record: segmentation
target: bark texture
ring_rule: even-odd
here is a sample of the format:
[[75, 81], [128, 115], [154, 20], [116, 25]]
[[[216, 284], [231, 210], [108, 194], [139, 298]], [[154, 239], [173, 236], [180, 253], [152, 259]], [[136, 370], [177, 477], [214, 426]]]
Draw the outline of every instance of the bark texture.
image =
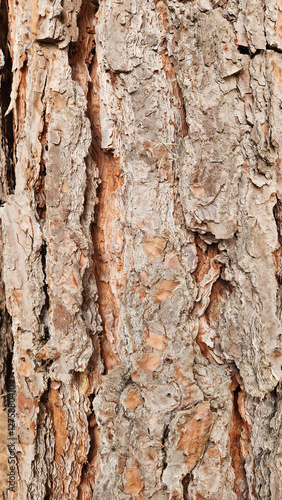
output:
[[16, 498], [31, 500], [131, 500], [244, 500], [279, 500], [282, 496], [282, 388], [281, 384], [282, 220], [282, 0], [1, 0], [0, 18], [4, 28], [0, 38], [1, 94], [1, 182], [0, 295], [2, 352], [0, 358], [2, 387], [7, 383], [11, 358], [17, 387], [18, 481]]

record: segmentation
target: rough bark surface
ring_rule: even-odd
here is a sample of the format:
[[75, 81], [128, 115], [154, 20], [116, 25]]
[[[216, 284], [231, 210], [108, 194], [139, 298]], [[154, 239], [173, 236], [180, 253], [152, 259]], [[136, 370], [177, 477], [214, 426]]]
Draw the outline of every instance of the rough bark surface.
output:
[[16, 498], [31, 500], [75, 499], [86, 500], [205, 500], [282, 499], [282, 388], [281, 384], [282, 224], [282, 0], [2, 0], [0, 12], [1, 117], [0, 146], [1, 235], [0, 242], [1, 382], [4, 392], [12, 365], [17, 388], [18, 480]]

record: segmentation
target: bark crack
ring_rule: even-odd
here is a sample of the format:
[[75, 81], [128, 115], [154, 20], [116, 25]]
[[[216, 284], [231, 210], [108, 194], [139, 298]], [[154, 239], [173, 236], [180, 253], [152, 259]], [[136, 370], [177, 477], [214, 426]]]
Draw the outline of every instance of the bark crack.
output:
[[166, 443], [169, 435], [169, 424], [168, 424], [164, 426], [164, 429], [162, 439], [163, 457], [162, 476], [165, 469], [166, 469], [168, 464], [167, 463]]
[[233, 489], [237, 496], [238, 500], [243, 500], [249, 497], [249, 488], [245, 471], [246, 449], [244, 451], [244, 444], [249, 443], [250, 433], [249, 427], [243, 416], [244, 394], [235, 375], [232, 379], [231, 390], [233, 401], [233, 407], [229, 432], [229, 448], [233, 470], [235, 476]]
[[191, 480], [191, 473], [190, 473], [185, 476], [184, 477], [182, 481], [183, 489], [183, 500], [189, 500], [188, 492], [189, 484]]
[[256, 56], [263, 53], [263, 49], [258, 49], [253, 52], [250, 49], [250, 48], [243, 45], [238, 45], [238, 47], [237, 47], [240, 54], [247, 55], [252, 59]]
[[[273, 256], [275, 272], [276, 277], [277, 281], [277, 290], [276, 299], [277, 307], [276, 305], [277, 316], [281, 321], [282, 315], [282, 272], [282, 213], [282, 204], [280, 200], [277, 200], [277, 202], [273, 209], [273, 213], [275, 222], [277, 227], [278, 240], [280, 244], [280, 247], [274, 251]], [[281, 334], [280, 339], [281, 341]]]
[[44, 283], [43, 288], [45, 296], [45, 303], [42, 308], [40, 316], [40, 322], [43, 326], [44, 330], [42, 337], [42, 339], [46, 342], [50, 339], [49, 324], [49, 306], [50, 304], [48, 288], [46, 268], [46, 264], [47, 248], [46, 241], [43, 241], [43, 243], [41, 249], [41, 254], [42, 268], [44, 276]]
[[[8, 196], [14, 192], [15, 184], [15, 177], [13, 157], [14, 145], [13, 122], [13, 118], [11, 113], [6, 115], [9, 104], [12, 81], [12, 64], [8, 41], [8, 11], [7, 0], [2, 0], [0, 7], [0, 23], [1, 27], [0, 36], [0, 108], [1, 112], [0, 117], [0, 206], [3, 206], [6, 201]], [[0, 223], [0, 263], [1, 267], [0, 272], [0, 392], [6, 392], [9, 385], [9, 378], [13, 376], [13, 340], [11, 328], [12, 324], [11, 318], [7, 310], [6, 305], [4, 277], [3, 246], [3, 239], [2, 226]]]
[[198, 264], [196, 269], [193, 274], [195, 278], [198, 288], [198, 292], [195, 305], [192, 313], [198, 318], [199, 324], [198, 334], [196, 340], [203, 354], [211, 363], [224, 364], [224, 359], [222, 359], [222, 355], [219, 344], [219, 338], [217, 333], [210, 325], [209, 315], [211, 315], [210, 308], [213, 298], [220, 296], [223, 288], [227, 290], [231, 286], [223, 280], [220, 276], [221, 269], [223, 265], [224, 259], [216, 244], [207, 245], [196, 235], [196, 240], [198, 260]]
[[1, 145], [5, 156], [3, 168], [4, 166], [4, 171], [1, 172], [1, 178], [2, 188], [0, 194], [0, 202], [5, 201], [7, 195], [12, 194], [15, 188], [15, 173], [13, 157], [14, 149], [13, 114], [11, 113], [6, 114], [9, 107], [12, 84], [12, 63], [8, 41], [8, 11], [7, 0], [2, 0], [0, 8], [0, 22], [1, 26], [0, 43], [0, 74], [1, 84], [0, 89], [1, 111]]
[[[103, 192], [101, 185], [101, 171], [108, 162], [110, 156], [100, 148], [99, 115], [99, 87], [97, 73], [95, 30], [95, 19], [99, 9], [99, 2], [83, 0], [78, 18], [78, 25], [79, 33], [78, 40], [70, 45], [69, 58], [73, 79], [79, 83], [83, 90], [87, 103], [87, 110], [86, 114], [90, 122], [92, 137], [92, 141], [86, 161], [86, 176], [87, 180], [84, 201], [84, 212], [81, 217], [81, 222], [87, 235], [88, 240], [91, 241], [90, 252], [91, 265], [85, 273], [83, 281], [83, 306], [84, 316], [90, 332], [93, 331], [93, 353], [89, 361], [86, 373], [89, 383], [89, 387], [86, 395], [88, 408], [87, 416], [88, 422], [88, 429], [89, 449], [82, 468], [78, 488], [78, 499], [92, 498], [93, 490], [96, 474], [97, 446], [97, 426], [93, 403], [101, 381], [100, 376], [106, 373], [107, 363], [104, 353], [105, 337], [105, 319], [103, 305], [104, 305], [105, 289], [101, 280], [101, 269], [104, 269], [99, 246], [99, 233], [97, 236], [97, 224]], [[94, 332], [93, 328], [93, 322], [97, 324]]]
[[[40, 139], [42, 148], [41, 151], [40, 167], [38, 177], [35, 182], [34, 187], [34, 193], [37, 211], [41, 226], [43, 225], [46, 219], [46, 199], [45, 186], [46, 168], [45, 157], [48, 151], [47, 137], [48, 131], [48, 123], [46, 113], [46, 109], [44, 106], [43, 117], [42, 115], [43, 128]], [[43, 94], [42, 100], [43, 102], [44, 96]]]

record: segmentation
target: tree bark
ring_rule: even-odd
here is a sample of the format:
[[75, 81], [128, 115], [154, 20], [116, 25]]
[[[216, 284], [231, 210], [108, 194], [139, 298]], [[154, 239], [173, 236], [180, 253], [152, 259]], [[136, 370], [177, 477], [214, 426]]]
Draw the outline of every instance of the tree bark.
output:
[[282, 216], [282, 0], [24, 0], [2, 0], [0, 15], [3, 28], [0, 39], [1, 93], [1, 236], [0, 240], [1, 382], [4, 392], [13, 368], [17, 392], [17, 493], [7, 493], [7, 498], [81, 500], [209, 500], [279, 500], [282, 496], [281, 386]]

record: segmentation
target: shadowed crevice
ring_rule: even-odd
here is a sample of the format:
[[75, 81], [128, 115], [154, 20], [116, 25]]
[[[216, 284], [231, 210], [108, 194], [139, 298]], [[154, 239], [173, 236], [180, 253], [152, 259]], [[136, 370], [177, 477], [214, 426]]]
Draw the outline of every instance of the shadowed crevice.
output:
[[12, 63], [8, 41], [8, 11], [7, 0], [2, 0], [0, 8], [0, 24], [1, 28], [0, 39], [0, 46], [1, 52], [0, 63], [1, 87], [0, 91], [1, 111], [2, 111], [1, 118], [2, 132], [1, 143], [5, 157], [4, 177], [1, 179], [3, 192], [2, 197], [13, 193], [15, 188], [15, 174], [13, 157], [14, 145], [13, 118], [13, 114], [9, 113], [5, 115], [10, 103], [10, 98], [12, 83]]

